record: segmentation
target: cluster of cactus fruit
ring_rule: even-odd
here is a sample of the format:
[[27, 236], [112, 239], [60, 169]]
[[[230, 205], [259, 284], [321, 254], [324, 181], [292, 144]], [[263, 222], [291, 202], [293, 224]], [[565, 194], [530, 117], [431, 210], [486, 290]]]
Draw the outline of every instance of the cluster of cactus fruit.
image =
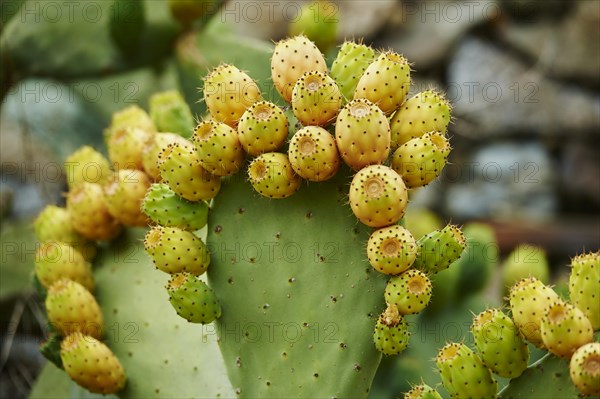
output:
[[[76, 151], [65, 163], [69, 187], [66, 209], [48, 206], [36, 220], [36, 232], [41, 245], [35, 271], [40, 284], [47, 289], [46, 306], [50, 323], [62, 338], [60, 355], [64, 368], [75, 381], [92, 392], [115, 393], [124, 387], [126, 377], [118, 360], [102, 342], [102, 314], [91, 292], [94, 287], [91, 264], [96, 242], [114, 239], [124, 226], [150, 226], [143, 243], [156, 268], [171, 276], [166, 288], [176, 314], [193, 323], [211, 323], [223, 313], [217, 294], [201, 278], [211, 263], [210, 248], [201, 240], [201, 231], [207, 224], [212, 201], [219, 193], [223, 181], [242, 171], [258, 195], [283, 202], [307, 184], [316, 184], [333, 178], [345, 166], [353, 171], [346, 203], [359, 221], [373, 230], [366, 244], [366, 256], [373, 269], [389, 277], [384, 294], [386, 308], [376, 321], [372, 338], [377, 349], [388, 356], [400, 353], [410, 344], [407, 317], [425, 310], [432, 296], [431, 276], [450, 267], [462, 254], [468, 244], [460, 228], [451, 224], [416, 239], [400, 222], [408, 206], [408, 190], [426, 186], [440, 175], [451, 149], [446, 135], [452, 109], [442, 94], [429, 89], [406, 99], [411, 83], [409, 62], [393, 51], [377, 52], [364, 44], [344, 42], [330, 70], [318, 48], [303, 35], [277, 42], [271, 60], [271, 75], [277, 94], [291, 106], [283, 108], [264, 98], [258, 85], [250, 76], [233, 65], [223, 64], [212, 70], [204, 80], [203, 99], [210, 114], [196, 124], [188, 107], [177, 92], [160, 93], [151, 98], [149, 114], [134, 105], [115, 114], [106, 133], [109, 161], [88, 146]], [[600, 269], [598, 253], [574, 258], [571, 282], [571, 305], [560, 301], [551, 289], [532, 277], [518, 282], [510, 292], [512, 319], [498, 309], [490, 309], [475, 317], [472, 328], [478, 353], [459, 343], [448, 343], [435, 358], [445, 388], [456, 398], [496, 397], [497, 385], [491, 374], [513, 378], [525, 370], [530, 356], [524, 339], [561, 357], [571, 357], [571, 379], [582, 393], [598, 393], [600, 347], [592, 342], [593, 329], [599, 329], [597, 287]], [[413, 387], [406, 398], [440, 398], [436, 390], [424, 384]]]

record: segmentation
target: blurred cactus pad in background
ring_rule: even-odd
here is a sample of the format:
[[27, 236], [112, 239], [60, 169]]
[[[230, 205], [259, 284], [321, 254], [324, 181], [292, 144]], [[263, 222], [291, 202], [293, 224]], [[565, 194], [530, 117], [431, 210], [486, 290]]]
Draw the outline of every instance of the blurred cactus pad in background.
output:
[[[597, 199], [575, 182], [570, 194], [547, 196], [570, 178], [553, 176], [552, 153], [573, 168], [574, 156], [551, 143], [567, 141], [551, 129], [569, 131], [580, 144], [597, 141], [598, 74], [560, 62], [531, 81], [502, 89], [523, 109], [514, 111], [501, 101], [488, 101], [474, 109], [455, 91], [461, 81], [491, 87], [485, 73], [512, 82], [506, 71], [525, 71], [540, 33], [551, 36], [555, 25], [570, 32], [594, 65], [600, 65], [572, 18], [598, 21], [599, 10], [579, 2], [548, 1], [544, 7], [517, 0], [489, 0], [473, 6], [461, 1], [326, 1], [274, 2], [175, 0], [119, 0], [67, 2], [11, 0], [1, 2], [1, 133], [2, 138], [0, 312], [3, 321], [0, 366], [1, 395], [19, 398], [235, 398], [575, 398], [600, 396], [600, 259], [597, 215], [584, 220]], [[473, 15], [450, 21], [448, 5]], [[541, 122], [566, 113], [576, 103], [577, 117]], [[564, 110], [546, 98], [557, 93], [563, 97]], [[549, 136], [543, 145], [532, 139], [539, 129]], [[595, 83], [577, 92], [582, 77]], [[530, 97], [540, 101], [520, 102], [523, 89]], [[422, 20], [432, 8], [439, 18]], [[579, 210], [579, 218], [558, 218]], [[483, 113], [489, 108], [505, 120]], [[512, 45], [518, 51], [497, 53]]]

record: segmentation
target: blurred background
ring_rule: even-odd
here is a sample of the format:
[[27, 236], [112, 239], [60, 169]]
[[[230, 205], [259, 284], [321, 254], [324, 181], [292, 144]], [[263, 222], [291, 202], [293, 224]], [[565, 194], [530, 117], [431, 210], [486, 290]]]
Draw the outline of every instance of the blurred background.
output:
[[[446, 93], [454, 108], [454, 119], [449, 131], [454, 151], [441, 179], [412, 195], [413, 227], [427, 232], [448, 221], [466, 225], [479, 221], [489, 228], [482, 244], [493, 243], [495, 250], [488, 253], [489, 276], [485, 276], [484, 294], [502, 301], [502, 267], [519, 243], [535, 244], [535, 259], [543, 258], [553, 284], [562, 285], [570, 257], [585, 251], [598, 250], [600, 237], [600, 2], [595, 0], [407, 0], [335, 1], [317, 6], [301, 1], [217, 1], [181, 2], [183, 12], [174, 12], [167, 1], [146, 0], [141, 8], [126, 1], [41, 1], [1, 0], [0, 212], [1, 245], [0, 278], [0, 397], [27, 397], [44, 362], [37, 349], [45, 334], [43, 308], [32, 287], [30, 279], [36, 245], [30, 223], [46, 204], [65, 204], [62, 194], [66, 189], [61, 163], [68, 154], [85, 143], [104, 151], [102, 134], [113, 112], [133, 103], [147, 108], [150, 95], [160, 90], [179, 89], [199, 119], [205, 113], [197, 90], [206, 71], [223, 60], [233, 62], [244, 57], [246, 49], [263, 46], [301, 30], [318, 42], [329, 61], [335, 58], [336, 47], [346, 39], [361, 39], [377, 49], [392, 49], [404, 55], [413, 65], [413, 94], [431, 87]], [[373, 388], [373, 396], [391, 397], [400, 393], [406, 386], [390, 377], [412, 366], [389, 363]]]

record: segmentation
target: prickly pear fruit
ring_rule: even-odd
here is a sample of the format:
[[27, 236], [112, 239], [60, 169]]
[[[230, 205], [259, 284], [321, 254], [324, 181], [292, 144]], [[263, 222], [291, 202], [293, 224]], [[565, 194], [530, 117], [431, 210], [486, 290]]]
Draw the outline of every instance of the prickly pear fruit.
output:
[[341, 155], [346, 164], [355, 170], [359, 170], [369, 165], [382, 163], [387, 159], [390, 149], [390, 130], [388, 121], [384, 114], [377, 106], [365, 99], [350, 101], [342, 110], [338, 116], [335, 128], [336, 141]]
[[156, 128], [151, 118], [146, 111], [135, 105], [131, 105], [113, 114], [112, 117], [111, 124], [105, 132], [105, 137], [108, 138], [116, 131], [126, 127], [137, 128], [150, 133], [155, 132]]
[[70, 377], [78, 384], [93, 393], [106, 394], [114, 394], [122, 390], [126, 383], [126, 376], [123, 367], [116, 356], [105, 344], [90, 336], [79, 333], [74, 333], [65, 338], [61, 344], [60, 356], [65, 370]]
[[220, 317], [221, 313], [221, 307], [218, 299], [212, 289], [208, 287], [205, 283], [191, 274], [185, 273], [180, 273], [173, 276], [169, 281], [167, 288], [170, 302], [175, 309], [178, 315], [192, 323], [200, 323], [205, 324], [210, 323]]
[[91, 266], [78, 251], [68, 244], [56, 241], [48, 241], [41, 244], [35, 253], [34, 268], [35, 274], [42, 286], [48, 288], [57, 281], [64, 278], [75, 281], [81, 284], [90, 291], [94, 291], [94, 280]]
[[387, 306], [386, 310], [380, 315], [377, 321], [374, 332], [374, 340], [376, 348], [381, 352], [387, 355], [396, 355], [402, 352], [407, 347], [409, 340], [409, 335], [407, 323], [399, 313], [397, 307], [392, 304]]
[[571, 380], [580, 392], [584, 395], [600, 395], [600, 343], [595, 342], [586, 344], [576, 350], [571, 359], [569, 368]]
[[432, 90], [427, 90], [417, 94], [406, 101], [402, 105], [394, 115], [390, 123], [391, 127], [392, 148], [396, 148], [414, 138], [419, 137], [426, 133], [433, 131], [444, 133], [446, 132], [451, 119], [451, 105], [442, 94]]
[[73, 187], [82, 182], [86, 182], [102, 184], [110, 177], [112, 173], [109, 162], [103, 155], [89, 146], [84, 146], [68, 156], [64, 163], [66, 179], [69, 187]]
[[160, 157], [160, 153], [166, 149], [170, 144], [174, 144], [176, 143], [185, 145], [188, 141], [179, 135], [172, 133], [156, 133], [149, 138], [145, 144], [142, 156], [142, 162], [144, 171], [155, 181], [160, 181], [160, 171], [158, 167], [158, 162]]
[[354, 95], [354, 99], [366, 99], [375, 104], [388, 116], [400, 107], [409, 91], [411, 82], [410, 73], [410, 67], [406, 59], [402, 56], [392, 51], [388, 51], [379, 55], [367, 68], [359, 81]]
[[210, 255], [204, 243], [192, 233], [178, 228], [155, 226], [146, 234], [144, 242], [145, 249], [152, 259], [157, 269], [172, 274], [186, 272], [190, 273], [196, 276], [203, 274], [207, 269], [210, 263]]
[[296, 83], [293, 89], [292, 96], [292, 108], [295, 116], [304, 126], [325, 126], [334, 121], [340, 110], [342, 105], [342, 97], [335, 81], [324, 73], [314, 71], [310, 71], [301, 76]]
[[555, 301], [559, 299], [558, 295], [550, 288], [534, 277], [529, 277], [521, 280], [511, 287], [509, 297], [509, 301], [513, 319], [519, 330], [526, 340], [543, 349], [543, 344], [541, 334], [541, 324], [543, 316], [545, 315], [548, 307]]
[[208, 75], [204, 78], [204, 100], [211, 115], [215, 121], [222, 122], [230, 126], [235, 128], [246, 109], [256, 102], [261, 100], [261, 93], [256, 83], [244, 72], [232, 65], [226, 64], [222, 64], [216, 68]]
[[289, 145], [289, 158], [294, 171], [301, 177], [311, 181], [324, 181], [329, 179], [336, 174], [340, 166], [340, 162], [339, 155], [334, 137], [326, 130], [322, 128], [314, 126], [307, 126], [297, 131], [292, 138]]
[[396, 275], [401, 273], [408, 269], [413, 263], [417, 254], [417, 248], [415, 239], [407, 229], [398, 225], [391, 226], [382, 228], [373, 232], [368, 240], [367, 249], [367, 253], [370, 264], [379, 272], [390, 275]]
[[246, 152], [252, 156], [257, 156], [263, 153], [275, 151], [279, 149], [284, 143], [288, 136], [288, 120], [284, 113], [279, 107], [272, 103], [265, 101], [260, 101], [255, 103], [246, 110], [239, 122], [238, 129], [239, 140]]
[[150, 116], [158, 131], [163, 132], [170, 132], [175, 133], [185, 138], [189, 138], [192, 135], [195, 123], [191, 110], [180, 93], [174, 90], [157, 93], [152, 95], [149, 101]]
[[550, 279], [550, 272], [545, 250], [543, 248], [527, 244], [522, 244], [515, 248], [504, 261], [502, 269], [502, 276], [504, 288], [506, 293], [516, 282], [531, 276], [536, 278], [544, 284], [548, 283]]
[[475, 344], [484, 364], [496, 374], [502, 377], [509, 378], [515, 378], [521, 375], [527, 367], [529, 359], [529, 350], [527, 345], [521, 337], [517, 328], [512, 320], [499, 309], [489, 309], [474, 317], [471, 329], [474, 339]]
[[278, 42], [275, 47], [271, 62], [271, 73], [274, 86], [283, 99], [290, 103], [292, 99], [292, 93], [294, 86], [303, 74], [310, 71], [315, 71], [327, 74], [327, 66], [324, 58], [317, 46], [306, 37], [301, 35], [286, 39]]
[[302, 34], [306, 35], [309, 40], [313, 41], [320, 50], [325, 53], [335, 45], [339, 21], [339, 6], [332, 2], [320, 0], [304, 4], [299, 12], [299, 17], [291, 21], [289, 31], [290, 35], [294, 36]]
[[104, 188], [105, 200], [108, 211], [117, 220], [127, 226], [137, 226], [142, 227], [148, 225], [148, 218], [141, 210], [141, 204], [147, 191], [151, 184], [150, 178], [143, 171], [132, 169], [121, 169], [114, 174], [110, 182]]
[[569, 281], [569, 287], [570, 299], [574, 305], [582, 311], [589, 319], [595, 331], [600, 329], [600, 250], [593, 253], [579, 255], [572, 259], [571, 264], [572, 268]]
[[104, 330], [103, 321], [103, 316], [100, 308], [93, 295], [82, 285], [74, 281], [66, 279], [61, 279], [52, 284], [48, 290], [47, 296], [45, 300], [45, 305], [47, 312], [48, 320], [56, 330], [64, 336], [68, 335], [75, 332], [80, 332], [97, 338], [101, 338]]
[[169, 0], [168, 2], [171, 13], [175, 19], [181, 23], [186, 29], [190, 27], [194, 21], [209, 15], [217, 9], [220, 5], [221, 1], [203, 0]]
[[136, 169], [143, 170], [143, 154], [145, 145], [153, 134], [143, 129], [132, 127], [125, 127], [116, 130], [107, 138], [107, 142], [109, 157], [112, 162], [113, 166], [116, 170], [123, 169]]
[[360, 170], [353, 178], [350, 189], [349, 198], [351, 208], [355, 216], [363, 223], [371, 227], [380, 228], [394, 224], [400, 220], [404, 214], [408, 201], [408, 197], [407, 190], [401, 177], [389, 167], [381, 165], [372, 165]]
[[480, 357], [465, 345], [461, 343], [449, 343], [442, 348], [438, 353], [436, 359], [436, 365], [440, 373], [443, 385], [450, 394], [453, 399], [473, 398], [484, 399], [486, 398], [495, 399], [497, 395], [497, 382], [494, 380], [490, 371], [483, 363]]
[[419, 313], [426, 308], [431, 298], [432, 290], [432, 284], [426, 274], [418, 270], [410, 269], [397, 276], [391, 277], [387, 284], [385, 291], [385, 297], [386, 303], [396, 305], [400, 314], [406, 315]]
[[440, 395], [436, 390], [425, 384], [415, 386], [405, 394], [404, 399], [443, 399]]
[[351, 41], [346, 41], [341, 47], [336, 58], [333, 62], [330, 75], [337, 83], [344, 98], [347, 99], [352, 99], [359, 81], [367, 68], [371, 64], [375, 57], [375, 51], [370, 47], [363, 44], [359, 44]]
[[301, 178], [295, 174], [287, 155], [279, 153], [264, 153], [253, 160], [248, 167], [248, 174], [251, 184], [257, 192], [266, 197], [280, 199], [289, 197], [297, 191], [301, 184]]
[[447, 158], [451, 150], [448, 139], [442, 134], [437, 132], [432, 132], [411, 140], [396, 149], [393, 155], [392, 162], [392, 167], [397, 173], [401, 175], [405, 183], [408, 188], [416, 188], [424, 186], [428, 184], [438, 177], [446, 164]]
[[158, 164], [162, 181], [166, 184], [176, 193], [185, 199], [192, 201], [208, 200], [214, 198], [218, 193], [220, 189], [221, 183], [220, 177], [213, 175], [201, 166], [199, 155], [191, 142], [184, 143], [175, 143], [168, 146], [165, 150], [161, 152]]
[[235, 173], [242, 167], [244, 159], [244, 154], [243, 149], [239, 140], [237, 131], [225, 124], [212, 121], [203, 121], [195, 128], [193, 140], [202, 167], [214, 176], [227, 176]]
[[591, 323], [585, 314], [574, 306], [559, 299], [552, 302], [547, 308], [541, 320], [541, 337], [544, 345], [550, 352], [559, 357], [568, 358], [572, 356], [576, 349], [585, 344], [592, 342], [593, 338], [593, 329]]
[[88, 261], [94, 258], [96, 254], [96, 246], [92, 241], [85, 238], [76, 231], [73, 227], [69, 213], [66, 208], [63, 208], [52, 205], [48, 205], [43, 209], [34, 222], [35, 235], [40, 242], [53, 241], [58, 241], [70, 245], [78, 251]]
[[208, 214], [208, 207], [207, 203], [203, 201], [195, 202], [188, 201], [180, 197], [165, 184], [154, 183], [150, 187], [146, 195], [142, 204], [142, 211], [154, 222], [162, 226], [169, 227], [176, 227], [190, 231], [195, 231], [200, 229], [206, 225]]
[[418, 240], [418, 255], [415, 261], [414, 267], [427, 273], [436, 273], [447, 268], [461, 256], [466, 246], [466, 240], [464, 235], [459, 227], [451, 224], [449, 224], [441, 230], [436, 230], [424, 236]]
[[110, 240], [116, 237], [121, 231], [121, 225], [109, 212], [105, 201], [103, 189], [99, 184], [84, 182], [71, 189], [67, 195], [67, 209], [71, 218], [73, 228], [84, 237], [93, 240]]

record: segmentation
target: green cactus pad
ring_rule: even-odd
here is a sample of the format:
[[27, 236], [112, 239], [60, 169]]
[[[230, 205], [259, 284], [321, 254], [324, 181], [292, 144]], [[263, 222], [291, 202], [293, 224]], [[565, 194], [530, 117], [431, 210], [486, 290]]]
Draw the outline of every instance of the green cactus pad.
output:
[[331, 75], [337, 83], [343, 96], [347, 100], [352, 99], [358, 83], [367, 68], [375, 58], [375, 51], [370, 47], [363, 44], [359, 44], [348, 41], [342, 45], [338, 54], [331, 67]]
[[[208, 271], [209, 281], [221, 299], [223, 315], [217, 322], [221, 347], [232, 383], [241, 397], [288, 397], [291, 391], [302, 397], [365, 397], [381, 358], [372, 341], [373, 327], [383, 305], [384, 278], [369, 266], [363, 249], [369, 234], [368, 229], [357, 223], [347, 205], [346, 190], [350, 173], [346, 168], [334, 178], [326, 182], [305, 186], [289, 199], [275, 201], [257, 195], [241, 175], [226, 182], [210, 213], [210, 227], [207, 242], [212, 254], [212, 264]], [[335, 229], [324, 228], [335, 220]]]
[[151, 186], [146, 195], [142, 204], [142, 211], [154, 222], [162, 226], [169, 227], [176, 227], [191, 231], [199, 230], [206, 225], [208, 216], [208, 207], [207, 203], [203, 201], [197, 202], [190, 202], [180, 197], [176, 194], [165, 184], [156, 183]]

